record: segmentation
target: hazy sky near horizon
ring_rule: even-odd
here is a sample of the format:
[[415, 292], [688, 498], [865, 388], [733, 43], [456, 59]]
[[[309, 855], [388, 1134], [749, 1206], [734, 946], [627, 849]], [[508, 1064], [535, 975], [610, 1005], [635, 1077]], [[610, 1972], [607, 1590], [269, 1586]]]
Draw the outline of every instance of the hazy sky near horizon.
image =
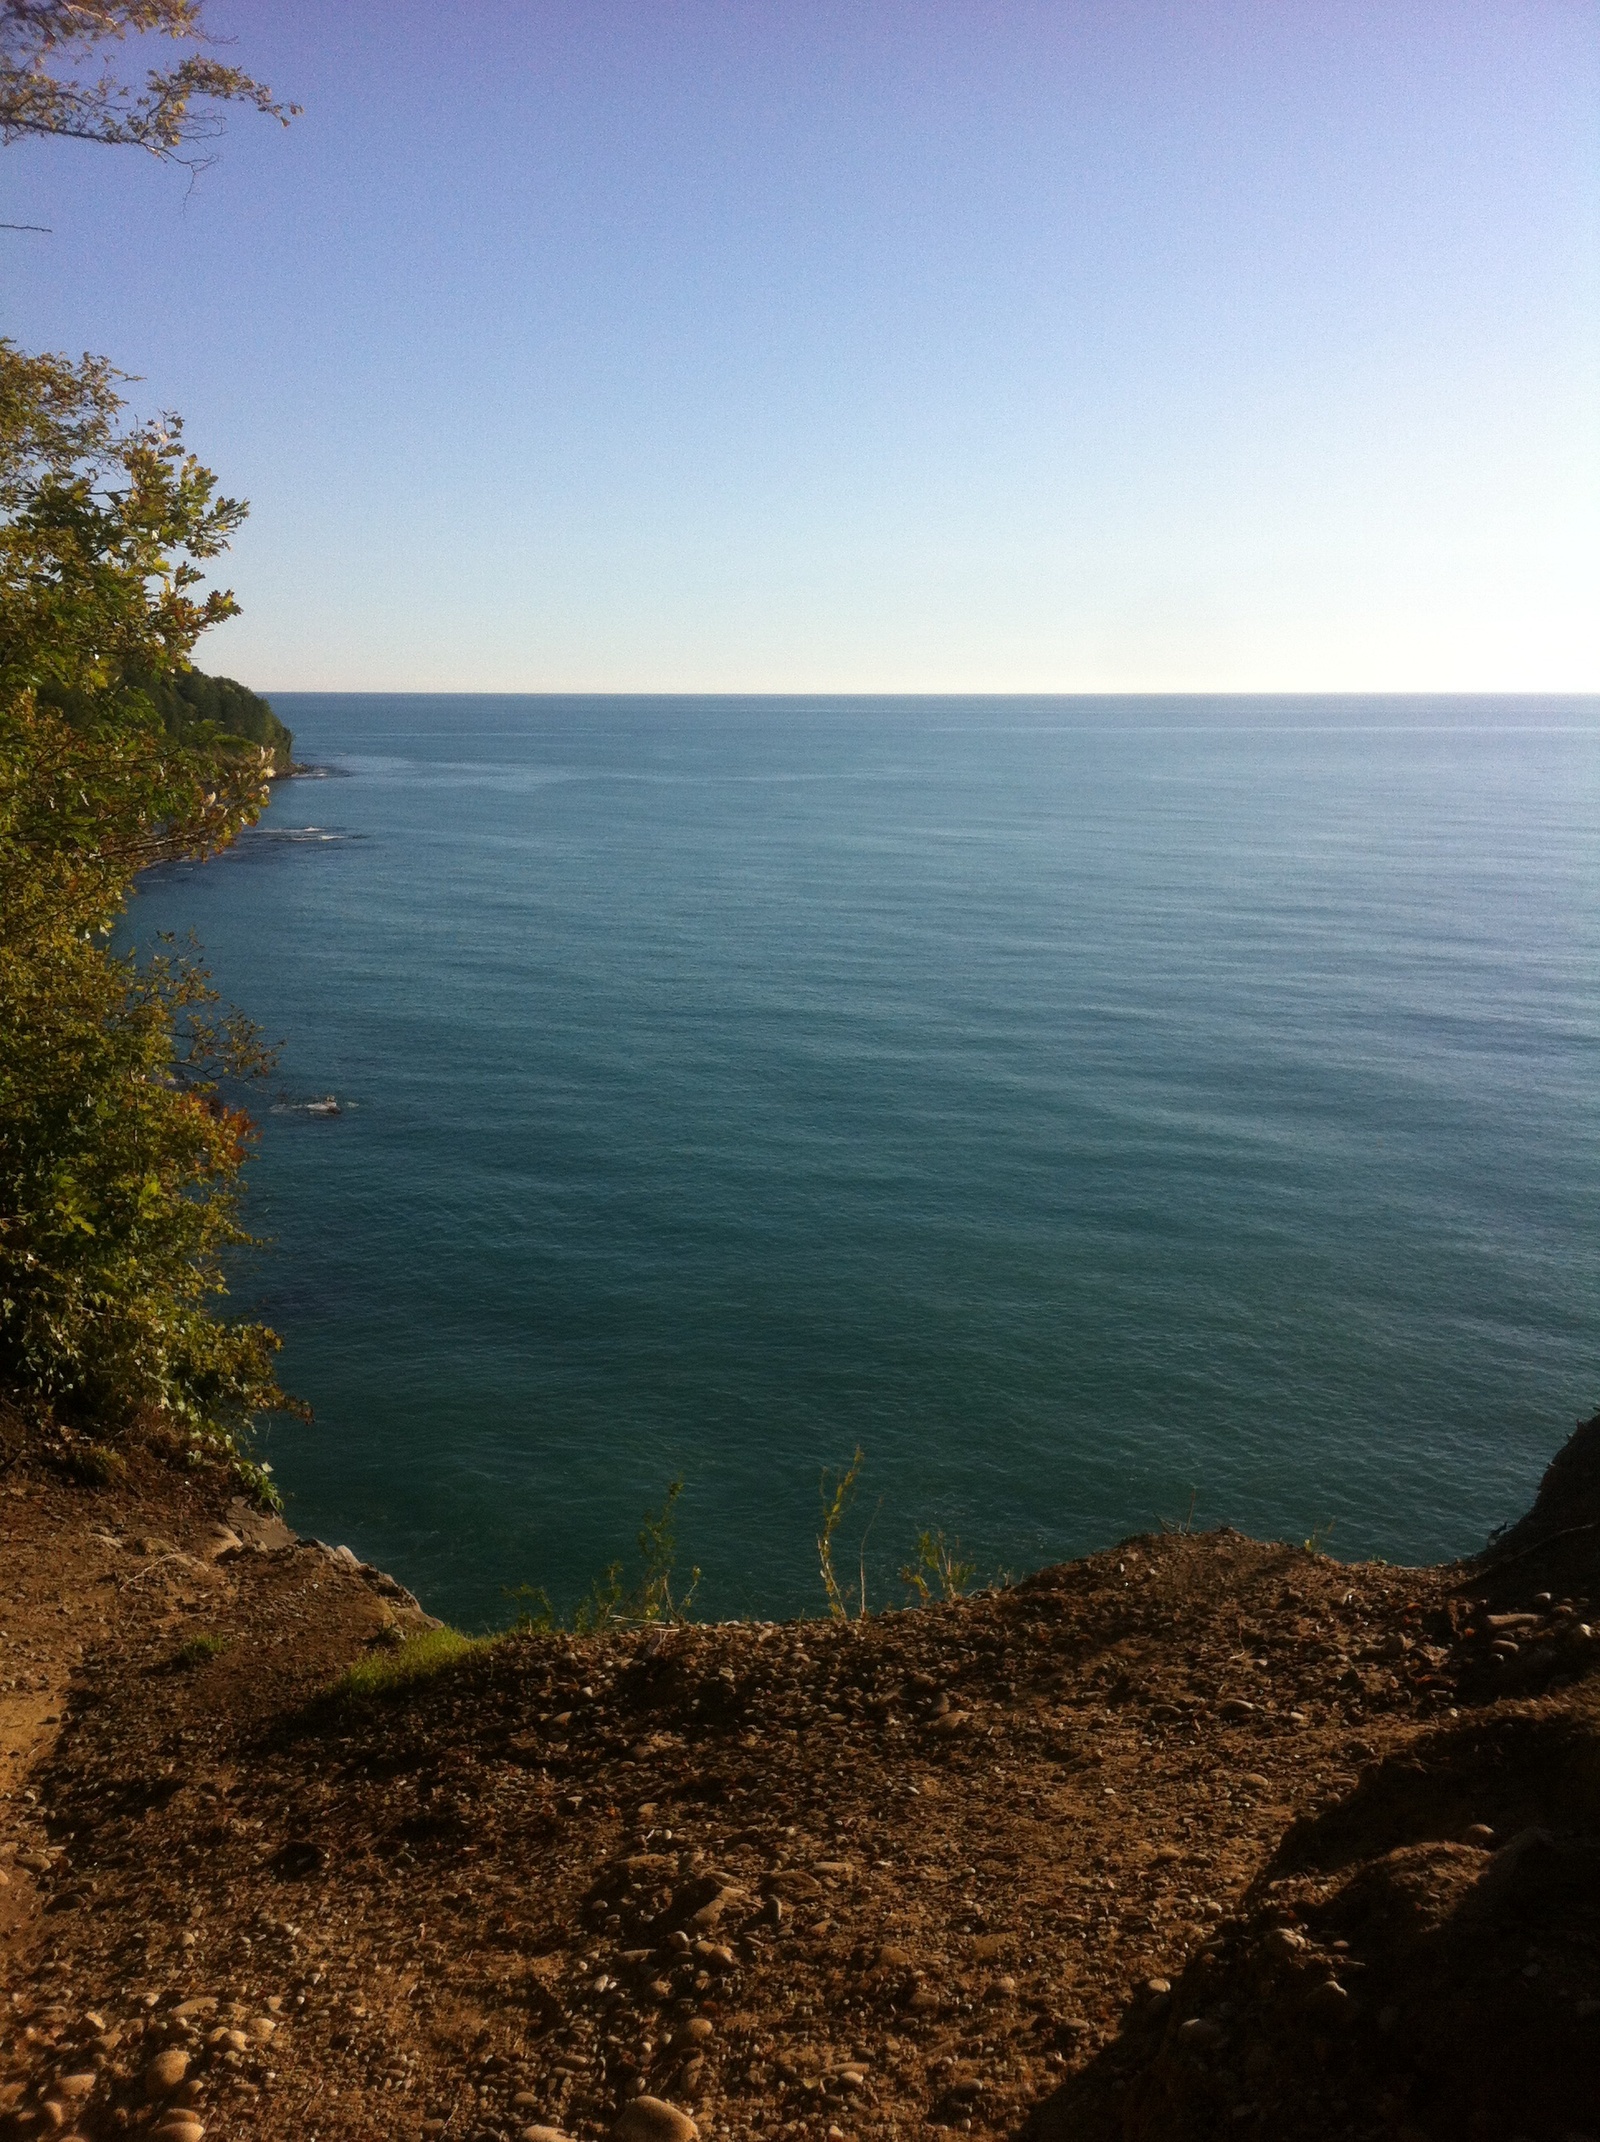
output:
[[241, 114], [198, 184], [133, 152], [30, 143], [0, 153], [0, 217], [53, 225], [52, 237], [2, 232], [3, 330], [26, 346], [99, 350], [141, 377], [139, 406], [183, 411], [194, 447], [254, 509], [227, 570], [246, 615], [204, 643], [199, 660], [265, 689], [726, 690], [1591, 690], [1600, 685], [1600, 0], [672, 0], [211, 0], [239, 61], [307, 109], [287, 133]]

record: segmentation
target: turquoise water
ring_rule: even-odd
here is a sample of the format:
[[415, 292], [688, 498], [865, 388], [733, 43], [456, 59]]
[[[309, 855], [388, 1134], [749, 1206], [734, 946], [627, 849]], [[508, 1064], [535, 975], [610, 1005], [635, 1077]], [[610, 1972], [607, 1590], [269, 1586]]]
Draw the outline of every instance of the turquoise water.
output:
[[505, 1618], [504, 1586], [537, 1581], [569, 1603], [680, 1474], [683, 1540], [709, 1612], [816, 1610], [817, 1474], [863, 1446], [867, 1467], [846, 1561], [866, 1518], [869, 1597], [882, 1603], [919, 1527], [956, 1532], [984, 1571], [1027, 1568], [1180, 1515], [1298, 1539], [1332, 1522], [1334, 1550], [1416, 1560], [1466, 1551], [1523, 1506], [1571, 1420], [1600, 1401], [1600, 700], [701, 700], [279, 696], [274, 703], [333, 778], [284, 784], [261, 831], [224, 859], [148, 881], [133, 928], [197, 930], [223, 988], [283, 1041], [283, 1097], [340, 1096], [344, 1114], [265, 1113], [252, 1202], [278, 1247], [240, 1278], [286, 1336], [285, 1377], [318, 1414], [269, 1438], [295, 1523], [394, 1570], [439, 1611], [473, 1624]]

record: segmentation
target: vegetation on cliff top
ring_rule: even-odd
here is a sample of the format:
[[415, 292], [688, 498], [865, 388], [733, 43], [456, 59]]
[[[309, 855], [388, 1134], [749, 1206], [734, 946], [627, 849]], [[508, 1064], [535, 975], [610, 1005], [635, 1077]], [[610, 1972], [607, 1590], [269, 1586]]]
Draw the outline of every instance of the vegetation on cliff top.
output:
[[265, 698], [229, 677], [210, 675], [191, 667], [168, 676], [148, 680], [144, 688], [169, 737], [178, 743], [196, 745], [231, 738], [258, 745], [268, 752], [272, 774], [283, 775], [293, 770], [293, 736]]
[[[119, 376], [102, 359], [28, 355], [0, 343], [0, 1385], [40, 1411], [111, 1434], [140, 1425], [179, 1435], [191, 1450], [238, 1451], [253, 1415], [286, 1402], [273, 1373], [274, 1333], [219, 1317], [223, 1252], [245, 1240], [236, 1194], [252, 1126], [221, 1098], [220, 1081], [264, 1068], [265, 1053], [249, 1023], [221, 1010], [201, 968], [173, 947], [142, 961], [112, 952], [107, 938], [139, 870], [162, 859], [211, 855], [257, 817], [266, 799], [272, 746], [228, 733], [184, 692], [190, 653], [203, 631], [236, 611], [232, 594], [200, 583], [246, 512], [186, 448], [178, 419], [127, 423]], [[172, 696], [196, 710], [187, 722], [166, 717]]]

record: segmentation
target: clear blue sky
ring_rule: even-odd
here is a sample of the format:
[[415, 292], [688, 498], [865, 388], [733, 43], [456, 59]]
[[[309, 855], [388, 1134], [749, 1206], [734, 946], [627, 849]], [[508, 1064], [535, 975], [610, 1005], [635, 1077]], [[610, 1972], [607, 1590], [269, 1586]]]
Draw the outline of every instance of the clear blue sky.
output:
[[143, 378], [141, 405], [184, 411], [194, 445], [254, 507], [228, 571], [246, 610], [200, 657], [263, 688], [549, 690], [1593, 689], [1600, 684], [1600, 0], [670, 0], [212, 0], [241, 61], [307, 109], [288, 133], [241, 114], [199, 185], [132, 153], [32, 144], [0, 152], [0, 215], [54, 225], [52, 238], [0, 233], [4, 329], [27, 346], [101, 350]]

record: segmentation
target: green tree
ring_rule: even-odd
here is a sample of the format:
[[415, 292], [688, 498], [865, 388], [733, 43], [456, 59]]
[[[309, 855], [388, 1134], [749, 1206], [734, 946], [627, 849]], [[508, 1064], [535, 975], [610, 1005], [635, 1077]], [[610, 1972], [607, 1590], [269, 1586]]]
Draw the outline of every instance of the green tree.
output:
[[241, 1457], [252, 1417], [288, 1403], [273, 1376], [274, 1333], [218, 1317], [226, 1250], [247, 1240], [238, 1213], [238, 1179], [252, 1133], [247, 1117], [222, 1099], [222, 1081], [260, 1069], [264, 1053], [247, 1022], [220, 1013], [202, 969], [172, 948], [142, 965], [112, 954], [106, 939], [139, 869], [166, 857], [211, 855], [258, 815], [267, 795], [270, 749], [201, 726], [198, 742], [172, 736], [155, 701], [161, 685], [183, 673], [199, 635], [237, 609], [230, 591], [200, 588], [205, 565], [222, 551], [246, 511], [187, 450], [176, 419], [126, 423], [119, 378], [102, 360], [28, 356], [0, 342], [0, 1385], [39, 1410], [107, 1432], [140, 1428]]

